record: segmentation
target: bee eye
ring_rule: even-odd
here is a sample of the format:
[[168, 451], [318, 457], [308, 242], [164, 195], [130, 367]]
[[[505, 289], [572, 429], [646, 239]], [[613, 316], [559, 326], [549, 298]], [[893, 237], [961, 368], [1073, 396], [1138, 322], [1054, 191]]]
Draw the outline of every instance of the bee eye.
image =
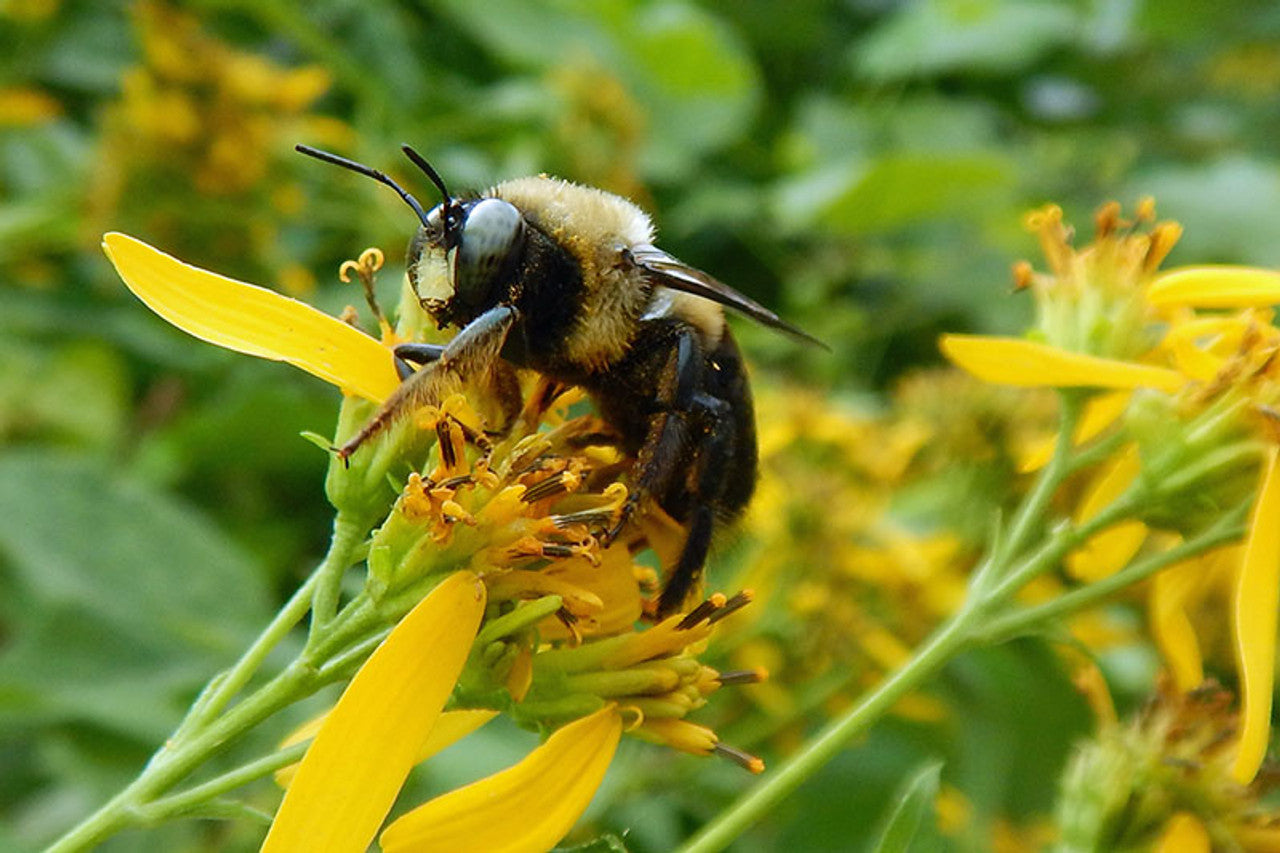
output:
[[462, 229], [455, 261], [455, 290], [457, 298], [468, 305], [479, 306], [487, 305], [492, 296], [492, 290], [502, 276], [510, 273], [518, 260], [524, 242], [524, 222], [519, 210], [509, 203], [499, 199], [489, 198], [475, 203], [467, 213]]

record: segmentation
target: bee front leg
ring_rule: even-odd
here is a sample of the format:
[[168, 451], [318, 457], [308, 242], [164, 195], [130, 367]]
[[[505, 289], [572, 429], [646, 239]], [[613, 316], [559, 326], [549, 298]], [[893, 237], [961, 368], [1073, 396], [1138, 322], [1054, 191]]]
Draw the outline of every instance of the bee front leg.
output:
[[[429, 363], [407, 377], [368, 423], [336, 453], [344, 462], [366, 442], [381, 433], [402, 416], [424, 406], [437, 405], [449, 394], [459, 389], [466, 378], [473, 377], [486, 380], [503, 388], [504, 397], [509, 391], [508, 383], [503, 381], [507, 373], [498, 368], [499, 355], [511, 330], [521, 315], [514, 307], [505, 305], [489, 309], [470, 323], [432, 358], [435, 348], [428, 345], [408, 349], [408, 361], [422, 356]], [[501, 400], [502, 407], [509, 408], [509, 400]], [[400, 351], [397, 347], [397, 357], [404, 358]]]
[[396, 370], [402, 382], [406, 380], [415, 372], [411, 364], [425, 365], [439, 360], [443, 355], [446, 347], [441, 345], [422, 343], [407, 343], [396, 346], [394, 350]]

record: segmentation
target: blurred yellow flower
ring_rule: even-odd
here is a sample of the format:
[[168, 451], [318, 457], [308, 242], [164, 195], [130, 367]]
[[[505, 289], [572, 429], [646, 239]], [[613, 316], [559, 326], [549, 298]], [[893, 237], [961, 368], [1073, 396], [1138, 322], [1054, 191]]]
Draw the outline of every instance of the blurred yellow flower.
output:
[[0, 127], [19, 127], [43, 123], [59, 116], [62, 112], [61, 104], [52, 96], [35, 88], [11, 86], [0, 88]]
[[[1273, 366], [1280, 343], [1269, 306], [1280, 302], [1280, 274], [1267, 270], [1222, 266], [1194, 267], [1158, 275], [1156, 268], [1181, 231], [1173, 224], [1154, 225], [1148, 232], [1120, 226], [1117, 207], [1107, 206], [1098, 214], [1098, 234], [1092, 245], [1076, 251], [1057, 208], [1045, 208], [1029, 220], [1041, 239], [1052, 274], [1041, 276], [1020, 265], [1017, 278], [1032, 285], [1040, 314], [1039, 341], [975, 336], [944, 336], [940, 348], [954, 364], [987, 381], [1011, 385], [1074, 388], [1150, 389], [1141, 395], [1094, 397], [1073, 439], [1079, 444], [1118, 425], [1135, 439], [1100, 468], [1076, 509], [1075, 522], [1086, 523], [1142, 479], [1151, 497], [1140, 515], [1102, 531], [1065, 561], [1075, 577], [1086, 582], [1103, 578], [1128, 564], [1141, 548], [1149, 524], [1195, 527], [1195, 504], [1224, 507], [1256, 494], [1242, 556], [1236, 564], [1232, 616], [1243, 691], [1243, 727], [1233, 771], [1242, 782], [1258, 772], [1269, 738], [1280, 583], [1280, 538], [1274, 520], [1280, 512], [1280, 486], [1274, 476], [1280, 436], [1274, 412], [1280, 404], [1280, 372]], [[1153, 631], [1184, 690], [1203, 673], [1200, 654], [1187, 614], [1198, 592], [1186, 574], [1220, 558], [1212, 555], [1169, 570], [1157, 581], [1151, 598]], [[1138, 224], [1155, 218], [1149, 204], [1139, 213]], [[1143, 345], [1137, 348], [1114, 332], [1120, 328]], [[1038, 466], [1047, 456], [1041, 449], [1031, 461]], [[1233, 314], [1202, 313], [1231, 309]]]
[[1261, 774], [1256, 781], [1241, 781], [1233, 770], [1232, 742], [1237, 721], [1230, 709], [1231, 696], [1210, 682], [1190, 692], [1178, 692], [1161, 683], [1154, 698], [1131, 721], [1102, 723], [1097, 734], [1079, 747], [1064, 775], [1057, 811], [1061, 844], [1065, 849], [1191, 851], [1206, 850], [1272, 851], [1280, 844], [1280, 819], [1269, 796], [1275, 784], [1275, 774]]

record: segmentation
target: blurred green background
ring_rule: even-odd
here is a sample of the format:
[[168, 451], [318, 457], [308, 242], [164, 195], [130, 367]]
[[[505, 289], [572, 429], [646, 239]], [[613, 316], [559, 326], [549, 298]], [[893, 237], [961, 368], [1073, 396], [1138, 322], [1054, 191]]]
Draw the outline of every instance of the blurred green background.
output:
[[[434, 192], [397, 154], [402, 141], [423, 151], [455, 190], [542, 171], [628, 195], [653, 212], [666, 250], [720, 277], [831, 344], [826, 354], [738, 322], [760, 388], [808, 386], [821, 398], [872, 411], [904, 373], [934, 364], [939, 331], [1018, 330], [1030, 307], [1010, 293], [1009, 263], [1036, 252], [1020, 221], [1025, 209], [1056, 200], [1084, 233], [1099, 202], [1156, 196], [1161, 214], [1187, 227], [1171, 263], [1225, 261], [1280, 265], [1280, 7], [1270, 2], [961, 0], [558, 2], [209, 0], [184, 4], [5, 0], [0, 3], [0, 849], [21, 849], [45, 842], [126, 781], [173, 725], [198, 685], [237, 652], [323, 551], [331, 519], [321, 491], [325, 457], [297, 433], [332, 430], [338, 392], [288, 368], [213, 351], [166, 326], [127, 294], [97, 247], [102, 231], [123, 230], [201, 266], [298, 295], [334, 312], [360, 295], [337, 284], [337, 264], [372, 244], [392, 261], [381, 282], [393, 294], [414, 217], [387, 189], [292, 153], [296, 141], [333, 149], [396, 174], [427, 203]], [[804, 789], [742, 842], [742, 849], [860, 849], [904, 776], [931, 752], [949, 756], [944, 777], [977, 806], [971, 848], [1000, 815], [1026, 820], [1046, 811], [1069, 739], [1087, 729], [1088, 716], [1039, 646], [967, 657], [942, 687], [965, 726], [893, 723]], [[590, 815], [637, 850], [666, 850], [750, 784], [732, 768], [628, 745]], [[254, 827], [190, 823], [115, 842], [113, 849], [235, 848], [254, 845]], [[529, 744], [502, 729], [432, 771], [436, 789], [475, 762], [501, 765]], [[751, 743], [773, 760], [787, 748]]]

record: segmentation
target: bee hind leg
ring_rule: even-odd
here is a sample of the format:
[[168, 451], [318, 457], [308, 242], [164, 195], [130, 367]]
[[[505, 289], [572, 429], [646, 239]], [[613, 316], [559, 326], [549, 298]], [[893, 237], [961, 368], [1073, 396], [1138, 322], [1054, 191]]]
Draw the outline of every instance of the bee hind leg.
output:
[[686, 485], [691, 509], [686, 523], [687, 535], [678, 559], [667, 578], [659, 599], [657, 613], [660, 618], [681, 609], [691, 594], [699, 587], [717, 520], [717, 511], [724, 499], [724, 470], [731, 460], [731, 450], [736, 439], [736, 430], [726, 401], [704, 394], [698, 394], [692, 411], [702, 429], [691, 450], [692, 470]]

